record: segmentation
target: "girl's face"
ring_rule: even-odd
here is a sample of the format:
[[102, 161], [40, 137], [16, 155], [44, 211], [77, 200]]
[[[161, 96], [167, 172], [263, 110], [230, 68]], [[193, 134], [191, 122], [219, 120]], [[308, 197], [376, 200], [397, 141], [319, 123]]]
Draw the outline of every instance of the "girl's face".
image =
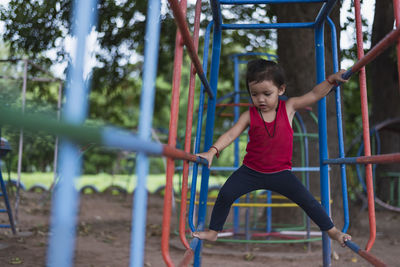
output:
[[271, 111], [276, 109], [278, 105], [278, 97], [285, 92], [285, 84], [278, 88], [271, 80], [266, 80], [259, 82], [249, 82], [249, 89], [252, 100], [254, 104], [260, 111], [265, 112]]

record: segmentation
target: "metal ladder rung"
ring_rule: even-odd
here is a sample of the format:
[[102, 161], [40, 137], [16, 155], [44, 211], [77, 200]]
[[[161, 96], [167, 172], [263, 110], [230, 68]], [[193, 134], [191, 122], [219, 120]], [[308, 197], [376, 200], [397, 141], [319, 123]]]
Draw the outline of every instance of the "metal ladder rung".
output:
[[308, 3], [315, 3], [328, 2], [328, 0], [220, 0], [220, 4], [223, 5], [234, 5], [253, 4], [281, 4]]

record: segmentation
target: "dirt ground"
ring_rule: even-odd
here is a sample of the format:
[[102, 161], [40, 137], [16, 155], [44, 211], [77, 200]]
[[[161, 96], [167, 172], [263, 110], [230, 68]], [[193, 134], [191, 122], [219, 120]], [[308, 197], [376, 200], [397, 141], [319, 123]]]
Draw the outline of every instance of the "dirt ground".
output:
[[[129, 266], [130, 235], [132, 195], [93, 194], [81, 196], [75, 262], [74, 266], [100, 267]], [[202, 266], [228, 266], [232, 267], [261, 266], [288, 266], [317, 267], [322, 266], [322, 257], [321, 242], [314, 242], [311, 246], [311, 251], [307, 251], [305, 244], [267, 244], [249, 245], [206, 242], [203, 249]], [[13, 236], [9, 229], [0, 229], [0, 267], [17, 266], [45, 266], [47, 245], [49, 234], [49, 224], [50, 202], [42, 206], [39, 193], [24, 192], [20, 206], [18, 227], [21, 233], [30, 232], [29, 236]], [[371, 252], [390, 266], [400, 266], [400, 214], [382, 210], [377, 210], [377, 238]], [[147, 219], [146, 247], [145, 252], [145, 267], [165, 266], [162, 259], [160, 246], [163, 198], [157, 195], [149, 195]], [[364, 259], [355, 254], [349, 249], [333, 244], [336, 256], [332, 261], [332, 266], [370, 266]], [[353, 240], [363, 248], [366, 244], [369, 232], [368, 227], [368, 215], [366, 211], [362, 211], [357, 217], [351, 227], [349, 233], [353, 235]], [[177, 265], [184, 253], [183, 247], [176, 235], [172, 232], [170, 246], [171, 257]], [[0, 221], [4, 222], [5, 214], [1, 214]], [[171, 221], [176, 224], [176, 217]]]

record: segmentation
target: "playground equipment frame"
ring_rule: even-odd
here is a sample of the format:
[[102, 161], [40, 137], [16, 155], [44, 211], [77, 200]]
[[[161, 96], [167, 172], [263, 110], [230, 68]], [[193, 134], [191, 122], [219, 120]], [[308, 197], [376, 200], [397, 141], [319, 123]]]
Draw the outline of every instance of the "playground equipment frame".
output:
[[[73, 64], [69, 69], [69, 78], [66, 93], [67, 100], [64, 107], [64, 121], [50, 120], [43, 121], [42, 117], [0, 107], [0, 122], [28, 129], [41, 129], [63, 137], [59, 158], [62, 179], [54, 193], [51, 227], [53, 233], [50, 237], [47, 265], [61, 267], [73, 265], [76, 220], [79, 198], [74, 186], [74, 179], [80, 175], [80, 163], [76, 164], [78, 151], [75, 143], [86, 142], [98, 142], [107, 146], [138, 152], [136, 169], [138, 181], [134, 196], [133, 205], [130, 259], [130, 266], [143, 266], [144, 245], [147, 198], [146, 184], [149, 167], [148, 155], [163, 155], [177, 159], [189, 160], [207, 166], [208, 162], [196, 156], [171, 146], [155, 143], [150, 140], [154, 101], [154, 87], [158, 57], [158, 50], [160, 23], [160, 0], [149, 0], [146, 26], [143, 80], [139, 132], [137, 136], [127, 131], [113, 127], [91, 128], [82, 126], [87, 110], [87, 88], [83, 80], [84, 55], [86, 51], [86, 38], [93, 24], [97, 0], [81, 1], [75, 0], [74, 5], [73, 19], [79, 22], [74, 29], [77, 44]], [[203, 85], [200, 98], [201, 108], [204, 103], [204, 92], [208, 92], [206, 86], [210, 88], [207, 110], [205, 149], [211, 147], [216, 103], [215, 99], [218, 80], [218, 76], [221, 47], [221, 31], [226, 28], [222, 22], [220, 4], [238, 4], [250, 3], [250, 1], [226, 1], [210, 0], [213, 13], [213, 22], [209, 24], [206, 31], [208, 35], [213, 27], [213, 39], [209, 86], [201, 72], [199, 64], [194, 65]], [[317, 82], [322, 82], [325, 78], [323, 25], [337, 0], [325, 0], [321, 10], [313, 23], [290, 23], [265, 27], [266, 28], [286, 28], [291, 27], [314, 28], [315, 34], [317, 73]], [[329, 188], [327, 139], [326, 102], [325, 98], [318, 102], [321, 187], [321, 198], [323, 207], [329, 214]], [[200, 230], [204, 229], [205, 209], [209, 172], [209, 168], [202, 168], [202, 177], [200, 193], [200, 205], [196, 229]], [[195, 266], [200, 266], [201, 240], [194, 238], [181, 263], [188, 264], [194, 250]], [[325, 232], [323, 238], [323, 266], [330, 266], [330, 242]], [[376, 46], [381, 47], [397, 41], [400, 35], [399, 27], [390, 34], [394, 38], [386, 37]], [[251, 3], [291, 3], [318, 2], [314, 0], [307, 1], [303, 0], [272, 0], [268, 1], [251, 1]], [[209, 36], [206, 35], [203, 62], [203, 74], [207, 72], [207, 63]], [[372, 246], [376, 229], [374, 222], [370, 220], [370, 239], [366, 247], [367, 252]], [[355, 65], [361, 67], [370, 62], [374, 57], [364, 60], [363, 55]], [[190, 34], [182, 34], [184, 43], [193, 43]], [[373, 204], [369, 206], [371, 219], [374, 219]], [[366, 97], [362, 97], [362, 109], [366, 108]], [[169, 0], [170, 4], [178, 7], [178, 1]], [[182, 32], [186, 32], [187, 25], [179, 26]], [[364, 131], [369, 132], [368, 124], [364, 124]], [[199, 151], [200, 144], [196, 143], [195, 153]], [[368, 189], [369, 205], [372, 190]], [[371, 158], [367, 159], [359, 157], [366, 162], [372, 162]], [[187, 49], [192, 51], [191, 57], [195, 57], [193, 49]], [[167, 266], [173, 266], [173, 262], [167, 262]], [[368, 116], [363, 112], [364, 120]], [[366, 150], [366, 157], [376, 157], [368, 155]], [[382, 52], [377, 49], [376, 55]], [[163, 255], [168, 252], [163, 249]], [[396, 155], [395, 162], [399, 161]], [[199, 110], [199, 116], [203, 112]]]

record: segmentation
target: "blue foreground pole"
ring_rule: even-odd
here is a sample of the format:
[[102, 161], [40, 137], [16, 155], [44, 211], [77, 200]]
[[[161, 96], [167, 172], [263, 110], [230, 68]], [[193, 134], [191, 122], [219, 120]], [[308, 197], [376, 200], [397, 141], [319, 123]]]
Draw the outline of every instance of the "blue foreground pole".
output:
[[[343, 132], [341, 104], [341, 93], [340, 86], [337, 86], [335, 91], [336, 109], [337, 125], [337, 129], [339, 149], [339, 158], [344, 158], [345, 157]], [[347, 187], [346, 168], [346, 164], [341, 164], [340, 167], [341, 175], [342, 197], [343, 208], [344, 216], [344, 224], [342, 230], [343, 232], [347, 232], [349, 225], [350, 220], [348, 202]], [[338, 55], [336, 29], [334, 23], [329, 17], [327, 20], [330, 27], [331, 32], [331, 36], [333, 64], [333, 71], [336, 72], [339, 70], [338, 61]]]
[[[215, 97], [217, 94], [217, 89], [221, 48], [221, 40], [222, 36], [221, 27], [222, 22], [221, 11], [218, 2], [219, 1], [211, 0], [210, 3], [213, 13], [213, 19], [214, 23], [213, 32], [213, 37], [212, 54], [210, 72], [210, 86]], [[204, 229], [206, 214], [209, 177], [211, 171], [207, 168], [203, 168], [199, 201], [198, 224], [198, 230], [202, 230]], [[204, 150], [208, 150], [211, 146], [213, 141], [213, 136], [215, 116], [216, 97], [213, 98], [209, 97], [208, 102], [204, 146]], [[194, 267], [201, 267], [201, 257], [202, 241], [200, 240], [196, 248], [194, 260]]]
[[[192, 175], [191, 190], [189, 207], [188, 218], [188, 225], [192, 232], [196, 232], [196, 228], [193, 221], [194, 215], [195, 200], [198, 171], [198, 164], [194, 162], [193, 166]], [[202, 132], [203, 113], [204, 107], [204, 100], [205, 90], [203, 85], [201, 85], [201, 90], [199, 100], [199, 104], [198, 119], [197, 123], [194, 153], [200, 153], [200, 148]], [[212, 20], [207, 26], [204, 38], [203, 63], [203, 69], [204, 73], [207, 73], [209, 44], [210, 34], [213, 24]]]
[[[160, 15], [161, 5], [159, 0], [152, 0], [148, 2], [148, 8], [145, 39], [145, 47], [143, 73], [143, 82], [141, 98], [139, 129], [139, 137], [143, 140], [151, 140], [151, 131], [154, 105], [155, 85], [157, 71], [160, 25]], [[136, 171], [137, 179], [137, 183], [134, 195], [133, 204], [132, 223], [130, 259], [130, 267], [139, 267], [143, 266], [144, 250], [146, 226], [147, 190], [146, 191], [147, 178], [149, 167], [149, 160], [147, 155], [142, 152], [138, 152], [137, 157], [137, 166]]]
[[[55, 189], [53, 197], [53, 202], [51, 220], [51, 230], [52, 234], [50, 237], [47, 261], [47, 266], [62, 267], [72, 266], [74, 257], [75, 239], [76, 222], [79, 200], [79, 195], [75, 187], [75, 179], [80, 175], [81, 163], [81, 159], [79, 156], [79, 148], [73, 143], [63, 138], [61, 145], [59, 161], [61, 179]], [[72, 57], [72, 63], [69, 67], [68, 74], [68, 84], [66, 90], [66, 102], [63, 111], [63, 120], [77, 125], [82, 124], [86, 117], [87, 111], [87, 99], [88, 85], [84, 80], [84, 67], [86, 51], [86, 40], [92, 28], [96, 12], [97, 1], [94, 0], [82, 1], [75, 0], [72, 20], [73, 30], [73, 34], [76, 38], [76, 49]]]
[[[330, 215], [330, 208], [329, 201], [330, 197], [329, 182], [329, 178], [328, 165], [324, 163], [324, 159], [328, 158], [327, 129], [326, 97], [325, 97], [318, 101], [318, 115], [319, 137], [319, 146], [320, 168], [320, 183], [321, 199], [321, 203], [328, 215]], [[324, 47], [324, 35], [323, 22], [320, 26], [315, 29], [315, 39], [317, 71], [317, 84], [321, 82], [325, 79], [325, 70]], [[331, 243], [329, 238], [326, 232], [323, 232], [322, 236], [323, 256], [323, 266], [326, 267], [331, 266], [330, 251], [331, 253]]]

